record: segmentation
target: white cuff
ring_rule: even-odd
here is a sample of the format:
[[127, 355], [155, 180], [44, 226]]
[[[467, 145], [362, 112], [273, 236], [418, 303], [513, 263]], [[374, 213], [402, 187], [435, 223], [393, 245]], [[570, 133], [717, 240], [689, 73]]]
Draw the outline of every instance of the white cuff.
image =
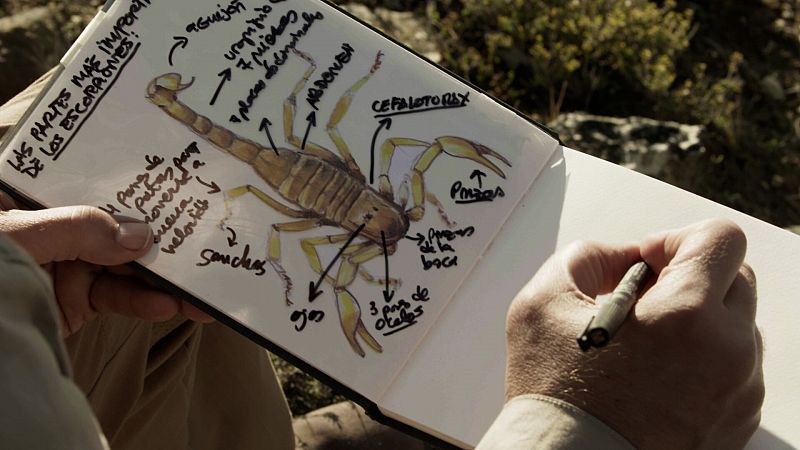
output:
[[615, 449], [635, 449], [627, 440], [598, 419], [569, 403], [542, 395], [530, 394], [516, 397], [508, 402], [477, 446], [475, 450], [536, 449], [587, 449], [592, 448]]

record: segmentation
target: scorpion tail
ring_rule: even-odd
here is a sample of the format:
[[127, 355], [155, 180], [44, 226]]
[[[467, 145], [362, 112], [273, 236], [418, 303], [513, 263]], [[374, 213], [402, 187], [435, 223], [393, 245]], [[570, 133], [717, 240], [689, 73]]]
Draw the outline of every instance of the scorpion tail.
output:
[[190, 87], [194, 81], [194, 77], [189, 81], [183, 84], [181, 75], [177, 73], [168, 73], [159, 76], [150, 81], [146, 90], [146, 97], [154, 104], [160, 108], [167, 114], [187, 127], [193, 132], [212, 144], [220, 150], [250, 164], [259, 152], [265, 148], [250, 140], [242, 138], [229, 130], [213, 122], [207, 117], [197, 113], [190, 107], [178, 100], [177, 93]]

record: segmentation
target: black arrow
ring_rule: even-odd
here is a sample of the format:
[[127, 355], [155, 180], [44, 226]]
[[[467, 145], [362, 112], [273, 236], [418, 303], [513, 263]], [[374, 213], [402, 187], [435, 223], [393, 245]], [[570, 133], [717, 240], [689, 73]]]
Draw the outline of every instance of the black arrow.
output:
[[478, 169], [476, 169], [471, 173], [470, 178], [471, 179], [477, 178], [479, 184], [479, 188], [482, 189], [482, 177], [486, 176], [486, 173], [485, 173]]
[[374, 172], [375, 150], [375, 146], [379, 132], [385, 127], [388, 131], [391, 127], [392, 123], [392, 118], [386, 118], [379, 121], [379, 126], [376, 130], [373, 136], [371, 146], [370, 176], [370, 184], [374, 183]]
[[306, 145], [307, 139], [308, 138], [311, 127], [316, 126], [316, 118], [315, 111], [312, 111], [306, 118], [307, 122], [308, 120], [308, 125], [303, 138], [302, 142], [301, 149], [304, 150]]
[[207, 183], [204, 181], [198, 176], [196, 176], [197, 181], [210, 189], [210, 190], [206, 193], [211, 194], [217, 193], [221, 191], [220, 187], [214, 182]]
[[173, 64], [173, 55], [174, 51], [178, 48], [185, 48], [188, 43], [188, 38], [180, 36], [173, 36], [173, 38], [176, 42], [170, 50], [168, 60], [171, 67]]
[[309, 302], [312, 302], [323, 292], [318, 289], [328, 272], [357, 235], [360, 233], [365, 226], [365, 224], [361, 224], [340, 249], [336, 256], [329, 264], [321, 275], [318, 281], [315, 284], [313, 281], [309, 283], [309, 293], [308, 298]]
[[417, 233], [417, 235], [413, 237], [408, 235], [405, 236], [405, 238], [417, 242], [418, 245], [422, 243], [425, 239], [425, 238], [421, 233]]
[[226, 226], [226, 230], [230, 232], [233, 236], [227, 237], [228, 244], [230, 248], [238, 244], [236, 240], [236, 235], [235, 231], [231, 228]]
[[385, 235], [383, 231], [381, 231], [382, 244], [385, 263], [385, 273], [386, 287], [383, 291], [383, 296], [386, 303], [390, 302], [394, 295], [396, 291], [389, 289], [389, 272], [388, 253], [386, 244]]
[[231, 68], [227, 68], [219, 73], [218, 72], [218, 76], [222, 77], [218, 86], [210, 101], [210, 105], [214, 105], [220, 92], [222, 87], [226, 81], [230, 81], [232, 77]]
[[262, 119], [259, 127], [259, 131], [265, 131], [268, 138], [270, 144], [276, 155], [279, 155], [278, 151], [271, 135], [268, 127], [272, 125], [271, 121], [266, 117]]

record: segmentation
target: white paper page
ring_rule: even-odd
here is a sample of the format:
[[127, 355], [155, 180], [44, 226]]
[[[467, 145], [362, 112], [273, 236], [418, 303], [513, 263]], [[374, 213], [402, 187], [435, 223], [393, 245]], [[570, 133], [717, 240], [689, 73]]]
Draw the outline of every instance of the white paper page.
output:
[[655, 231], [682, 226], [711, 217], [725, 217], [733, 220], [743, 228], [748, 238], [747, 261], [757, 273], [759, 302], [757, 320], [765, 341], [764, 370], [766, 393], [761, 428], [751, 441], [750, 448], [784, 449], [800, 445], [800, 431], [796, 425], [800, 375], [800, 330], [795, 323], [800, 314], [797, 289], [800, 278], [800, 237], [656, 180], [570, 149], [555, 154], [491, 247], [429, 335], [380, 404], [387, 414], [403, 416], [436, 429], [466, 446], [475, 446], [502, 407], [505, 357], [504, 324], [507, 307], [518, 291], [557, 248], [579, 239], [615, 242], [635, 240]]
[[[117, 1], [72, 57], [70, 65], [2, 155], [0, 178], [46, 206], [88, 204], [152, 222], [161, 241], [143, 263], [153, 271], [366, 397], [376, 399], [417, 344], [557, 145], [556, 141], [520, 117], [318, 0]], [[378, 192], [382, 173], [390, 178], [393, 201]], [[345, 169], [345, 144], [366, 181], [360, 181], [355, 169]], [[436, 196], [452, 223], [448, 225], [423, 191]], [[381, 280], [388, 274], [403, 283], [387, 286]], [[352, 243], [343, 258], [335, 259], [348, 240]], [[261, 146], [250, 154], [245, 138]], [[381, 230], [391, 254], [385, 261]], [[460, 204], [477, 196], [490, 202]], [[300, 159], [298, 146], [315, 155]], [[309, 285], [321, 293], [311, 302]], [[416, 198], [426, 209], [412, 211]], [[294, 111], [288, 99], [295, 89]], [[347, 290], [335, 293], [332, 282]], [[286, 224], [278, 234], [272, 224]], [[329, 127], [342, 137], [338, 144]], [[270, 187], [271, 178], [285, 181]]]

